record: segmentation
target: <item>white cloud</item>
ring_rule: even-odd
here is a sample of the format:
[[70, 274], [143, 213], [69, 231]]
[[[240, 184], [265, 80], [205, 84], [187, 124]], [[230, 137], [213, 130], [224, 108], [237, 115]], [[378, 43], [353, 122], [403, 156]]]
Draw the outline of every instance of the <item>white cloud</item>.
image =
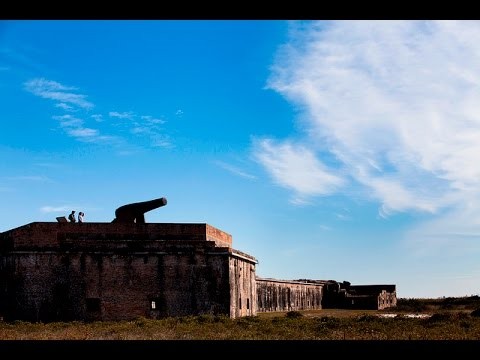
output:
[[103, 116], [100, 114], [94, 114], [90, 116], [94, 119], [94, 120], [98, 122], [102, 122], [103, 120]]
[[328, 231], [332, 230], [332, 228], [326, 225], [321, 224], [320, 226], [319, 224], [319, 227], [321, 230]]
[[175, 113], [176, 116], [181, 116], [185, 113], [180, 109], [178, 109]]
[[[61, 128], [67, 135], [81, 142], [96, 143], [106, 143], [118, 146], [129, 146], [125, 140], [119, 136], [101, 134], [100, 130], [93, 126], [86, 126], [90, 122], [95, 121], [98, 127], [100, 122], [104, 122], [104, 115], [98, 113], [94, 114], [84, 113], [88, 110], [93, 107], [93, 104], [87, 101], [85, 95], [81, 95], [76, 93], [77, 88], [63, 85], [55, 81], [49, 80], [42, 78], [35, 78], [24, 83], [25, 89], [30, 92], [45, 99], [56, 100], [55, 107], [71, 113], [83, 110], [84, 112], [78, 112], [76, 117], [71, 114], [56, 115], [51, 117], [58, 121]], [[167, 121], [149, 115], [143, 115], [139, 117], [134, 112], [124, 112], [110, 111], [107, 116], [111, 118], [125, 119], [132, 120], [127, 122], [120, 121], [114, 123], [105, 121], [102, 128], [102, 131], [110, 126], [115, 127], [118, 132], [119, 126], [121, 131], [125, 130], [136, 137], [135, 141], [142, 140], [147, 140], [149, 146], [154, 148], [163, 147], [172, 147], [172, 142], [169, 136], [164, 134], [160, 126]], [[124, 153], [131, 153], [132, 150], [126, 149]], [[141, 139], [142, 135], [145, 139]]]
[[54, 107], [60, 108], [66, 111], [73, 111], [74, 109], [73, 107], [65, 103], [58, 103], [54, 105], [56, 106]]
[[47, 99], [58, 101], [59, 103], [75, 105], [84, 109], [89, 109], [94, 106], [92, 103], [86, 100], [86, 95], [78, 94], [73, 92], [77, 88], [65, 86], [57, 82], [41, 78], [35, 78], [24, 83], [26, 90], [37, 96]]
[[151, 136], [151, 146], [156, 147], [161, 147], [168, 148], [172, 147], [172, 144], [169, 137], [165, 135], [156, 134], [156, 135]]
[[47, 163], [44, 162], [40, 163], [36, 163], [35, 165], [37, 166], [49, 168], [58, 168], [62, 167], [62, 165], [55, 163]]
[[350, 216], [343, 214], [339, 213], [335, 213], [335, 216], [339, 219], [345, 221], [350, 220]]
[[163, 133], [161, 125], [166, 122], [164, 120], [155, 118], [149, 115], [143, 115], [139, 118], [143, 121], [138, 121], [134, 120], [126, 125], [130, 127], [129, 132], [139, 137], [144, 137], [149, 139], [150, 146], [155, 147], [173, 147], [169, 136]]
[[136, 126], [138, 127], [134, 127], [130, 130], [132, 134], [136, 134], [147, 133], [149, 132], [149, 129], [145, 127], [144, 127]]
[[40, 211], [44, 213], [63, 212], [70, 212], [72, 208], [71, 206], [56, 206], [58, 207], [50, 206], [44, 206], [40, 208]]
[[67, 115], [53, 116], [52, 117], [52, 118], [59, 121], [61, 127], [79, 127], [83, 124], [83, 120], [77, 118], [72, 116], [73, 115], [65, 114]]
[[[282, 48], [273, 69], [268, 87], [277, 91], [301, 109], [306, 138], [295, 146], [283, 141], [274, 143], [267, 138], [256, 147], [257, 156], [277, 183], [307, 197], [342, 190], [339, 179], [347, 177], [369, 197], [380, 202], [380, 212], [382, 216], [401, 211], [415, 211], [433, 213], [458, 206], [471, 197], [480, 199], [480, 83], [480, 22], [474, 21], [344, 21], [312, 22], [303, 29], [293, 32], [291, 41]], [[328, 154], [329, 169], [322, 164], [324, 154]], [[326, 187], [321, 184], [326, 178], [331, 180]], [[308, 171], [309, 167], [318, 171]]]
[[99, 131], [95, 129], [87, 128], [77, 128], [73, 129], [68, 129], [67, 132], [70, 136], [77, 138], [77, 140], [85, 141], [89, 142], [98, 140]]
[[[84, 110], [88, 110], [93, 107], [93, 104], [85, 100], [86, 96], [73, 93], [76, 88], [63, 85], [57, 82], [41, 78], [36, 78], [29, 81], [24, 84], [26, 89], [34, 94], [43, 98], [56, 100], [61, 102], [56, 103], [55, 107], [69, 112], [78, 110], [71, 105], [76, 105]], [[60, 122], [60, 127], [64, 130], [66, 134], [80, 141], [95, 143], [99, 142], [110, 143], [119, 143], [116, 136], [101, 135], [99, 129], [89, 128], [84, 126], [84, 120], [69, 114], [51, 116], [54, 119]], [[102, 121], [102, 115], [95, 114], [90, 116], [98, 122]]]
[[256, 179], [256, 176], [250, 174], [242, 170], [235, 166], [225, 163], [221, 161], [216, 161], [215, 163], [219, 166], [235, 175], [249, 179]]
[[291, 189], [296, 193], [293, 202], [297, 204], [302, 204], [306, 203], [306, 199], [311, 196], [332, 194], [346, 182], [339, 176], [332, 174], [332, 170], [327, 168], [315, 155], [312, 151], [301, 145], [296, 145], [289, 142], [276, 143], [270, 139], [258, 140], [254, 145], [256, 150], [254, 155], [256, 160], [264, 166], [276, 183], [284, 187]]
[[473, 196], [469, 199], [465, 195], [456, 207], [448, 210], [433, 219], [426, 220], [414, 226], [405, 233], [406, 246], [415, 254], [422, 257], [442, 254], [450, 256], [458, 256], [467, 254], [474, 257], [480, 255], [480, 208], [478, 205], [478, 196]]
[[122, 119], [132, 119], [134, 116], [135, 115], [131, 112], [122, 112], [122, 113], [114, 111], [112, 111], [108, 113], [110, 117], [114, 117]]
[[148, 115], [143, 115], [145, 116], [141, 116], [141, 119], [146, 121], [147, 123], [154, 124], [164, 124], [166, 121], [162, 119], [154, 118], [152, 116]]
[[26, 181], [45, 182], [49, 182], [52, 180], [47, 177], [42, 175], [25, 175], [27, 176], [22, 176], [4, 177], [9, 180], [13, 180], [18, 181], [16, 180]]
[[67, 135], [72, 137], [79, 141], [93, 143], [104, 143], [115, 144], [119, 145], [121, 142], [120, 138], [114, 136], [106, 135], [102, 135], [98, 129], [83, 127], [84, 121], [69, 114], [64, 115], [54, 116], [52, 118], [59, 121], [61, 126]]

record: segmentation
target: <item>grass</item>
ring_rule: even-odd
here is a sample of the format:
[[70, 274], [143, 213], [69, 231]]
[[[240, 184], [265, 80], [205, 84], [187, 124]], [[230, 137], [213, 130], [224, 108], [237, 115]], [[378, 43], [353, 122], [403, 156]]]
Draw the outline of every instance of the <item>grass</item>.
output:
[[83, 323], [79, 322], [32, 323], [19, 321], [10, 323], [0, 321], [0, 339], [5, 340], [480, 340], [480, 317], [471, 315], [472, 311], [462, 309], [434, 310], [429, 318], [408, 318], [400, 311], [395, 311], [398, 315], [393, 318], [384, 318], [377, 316], [388, 311], [377, 311], [329, 309], [313, 311], [295, 311], [283, 313], [262, 313], [257, 316], [233, 319], [223, 316], [203, 315], [155, 320], [140, 318], [133, 321]]
[[[480, 298], [475, 296], [460, 298], [424, 299], [398, 299], [397, 307], [381, 311], [367, 310], [325, 309], [320, 310], [260, 313], [256, 316], [231, 319], [225, 316], [206, 315], [171, 318], [156, 320], [141, 318], [131, 321], [107, 322], [55, 322], [51, 323], [9, 322], [0, 321], [0, 340], [480, 340]], [[412, 318], [407, 315], [412, 314], [428, 314], [429, 318]], [[392, 317], [380, 317], [384, 314], [396, 314]]]

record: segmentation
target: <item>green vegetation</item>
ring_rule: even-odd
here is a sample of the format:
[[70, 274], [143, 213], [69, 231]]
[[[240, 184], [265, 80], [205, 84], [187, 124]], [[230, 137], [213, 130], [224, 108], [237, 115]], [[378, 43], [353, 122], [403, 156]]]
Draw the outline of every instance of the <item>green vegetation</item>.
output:
[[[0, 322], [0, 339], [5, 340], [154, 340], [480, 340], [480, 300], [476, 298], [419, 300], [415, 299], [399, 299], [397, 308], [380, 311], [328, 309], [313, 311], [297, 311], [269, 313], [261, 313], [256, 316], [231, 319], [225, 316], [217, 316], [205, 315], [154, 320], [142, 318], [133, 321], [111, 322], [95, 322], [87, 323], [79, 322], [33, 323], [17, 321], [13, 322]], [[407, 315], [414, 313], [429, 314], [427, 318], [412, 318]]]
[[396, 311], [421, 312], [429, 311], [448, 310], [472, 310], [480, 308], [480, 297], [476, 295], [475, 296], [452, 298], [454, 297], [448, 297], [436, 299], [407, 299], [401, 298], [397, 300], [397, 304]]

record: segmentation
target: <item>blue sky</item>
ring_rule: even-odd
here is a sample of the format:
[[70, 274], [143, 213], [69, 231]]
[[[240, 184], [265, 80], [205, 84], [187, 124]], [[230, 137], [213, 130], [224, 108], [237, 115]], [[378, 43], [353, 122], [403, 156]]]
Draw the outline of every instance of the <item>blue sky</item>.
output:
[[479, 21], [352, 21], [208, 20], [66, 21], [27, 20], [0, 22], [0, 232], [36, 221], [51, 221], [74, 210], [85, 212], [85, 221], [110, 223], [118, 206], [165, 196], [169, 204], [146, 214], [147, 222], [208, 223], [233, 235], [233, 247], [258, 259], [257, 276], [284, 279], [330, 279], [358, 284], [396, 284], [399, 298], [478, 295], [480, 272], [480, 27]]

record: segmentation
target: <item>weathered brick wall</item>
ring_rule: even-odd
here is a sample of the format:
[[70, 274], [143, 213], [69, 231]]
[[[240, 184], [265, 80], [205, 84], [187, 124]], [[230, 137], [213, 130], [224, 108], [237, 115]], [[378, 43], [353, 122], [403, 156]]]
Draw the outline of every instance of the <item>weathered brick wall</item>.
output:
[[385, 290], [382, 290], [378, 296], [378, 309], [380, 310], [392, 307], [395, 307], [397, 303], [396, 292], [397, 291], [389, 292]]
[[396, 285], [390, 284], [379, 284], [377, 285], [351, 285], [346, 287], [346, 293], [349, 298], [346, 301], [346, 307], [361, 309], [373, 309], [380, 310], [396, 306]]
[[214, 241], [217, 246], [222, 247], [232, 247], [232, 237], [231, 235], [212, 226], [208, 224], [205, 224], [206, 228], [206, 240], [213, 241]]
[[363, 309], [378, 310], [378, 294], [374, 295], [375, 294], [367, 295], [356, 295], [346, 294], [346, 297], [340, 298], [336, 308], [353, 309]]
[[322, 296], [324, 284], [303, 283], [292, 281], [269, 279], [263, 279], [257, 278], [257, 312], [280, 311], [304, 310], [321, 309]]
[[[151, 318], [205, 314], [230, 314], [229, 256], [205, 253], [193, 249], [189, 252], [162, 254], [142, 253], [118, 254], [79, 252], [66, 254], [58, 253], [13, 253], [2, 257], [0, 268], [0, 279], [1, 289], [0, 310], [5, 318], [39, 321], [66, 320], [115, 320], [134, 319], [140, 316]], [[98, 302], [98, 308], [88, 306], [88, 302]], [[151, 308], [154, 300], [156, 308]]]
[[24, 248], [45, 250], [58, 247], [61, 241], [66, 238], [91, 239], [97, 240], [102, 239], [118, 240], [122, 239], [143, 240], [174, 240], [213, 241], [218, 247], [232, 247], [232, 236], [207, 224], [171, 223], [147, 223], [143, 224], [129, 223], [97, 223], [91, 222], [77, 223], [34, 222], [0, 234], [0, 248], [8, 247], [18, 249]]
[[248, 258], [237, 253], [238, 256], [232, 256], [229, 263], [230, 273], [230, 317], [235, 318], [245, 316], [255, 316], [257, 313], [257, 293], [255, 267], [255, 262]]
[[69, 266], [69, 256], [60, 256], [52, 252], [38, 253], [23, 253], [4, 255], [0, 257], [0, 312], [3, 317], [8, 320], [18, 319], [22, 320], [37, 321], [43, 319], [58, 319], [71, 320], [82, 316], [82, 308], [72, 306], [72, 299], [80, 302], [84, 300], [82, 285], [84, 285], [83, 280], [79, 281], [77, 272], [71, 271], [65, 272], [64, 268]]
[[[160, 224], [60, 223], [32, 223], [0, 234], [0, 315], [7, 319], [20, 319], [34, 321], [73, 320], [115, 320], [134, 319], [140, 316], [151, 318], [206, 314], [223, 314], [234, 317], [254, 314], [256, 310], [255, 295], [255, 258], [231, 248], [231, 236], [207, 224]], [[232, 309], [232, 297], [250, 299], [248, 308]]]
[[[329, 295], [327, 288], [334, 281], [260, 279], [255, 276], [256, 259], [233, 248], [231, 235], [207, 224], [183, 224], [161, 223], [134, 224], [114, 223], [68, 223], [34, 222], [0, 234], [0, 317], [38, 321], [63, 320], [113, 320], [132, 319], [142, 316], [153, 318], [205, 314], [225, 314], [231, 317], [251, 316], [263, 311], [281, 311], [321, 309], [323, 297]], [[344, 290], [340, 296], [338, 286], [332, 288], [336, 293], [331, 295], [331, 307], [385, 308], [397, 305], [395, 285], [367, 285], [351, 286], [347, 283], [351, 294]]]

